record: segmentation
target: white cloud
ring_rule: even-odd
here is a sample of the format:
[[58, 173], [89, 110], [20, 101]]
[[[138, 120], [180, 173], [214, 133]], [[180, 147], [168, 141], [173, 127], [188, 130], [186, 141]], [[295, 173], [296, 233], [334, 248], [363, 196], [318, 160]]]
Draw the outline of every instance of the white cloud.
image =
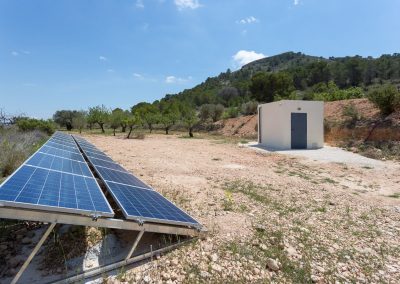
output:
[[232, 57], [237, 67], [240, 67], [253, 61], [267, 57], [265, 55], [261, 53], [256, 53], [255, 51], [251, 51], [241, 50], [234, 55]]
[[32, 52], [26, 50], [22, 50], [21, 52], [26, 55], [28, 55]]
[[107, 61], [107, 58], [104, 56], [99, 56], [99, 60], [103, 61]]
[[115, 70], [113, 69], [107, 69], [107, 72], [110, 73], [115, 73]]
[[13, 51], [12, 50], [11, 55], [16, 56], [20, 55], [19, 54], [17, 51]]
[[293, 5], [297, 6], [298, 5], [300, 4], [300, 0], [294, 0]]
[[133, 73], [133, 76], [138, 79], [144, 79], [144, 76], [141, 74], [137, 73]]
[[137, 0], [136, 3], [136, 7], [140, 8], [144, 8], [145, 7], [143, 1], [144, 0]]
[[258, 23], [259, 21], [260, 20], [254, 17], [255, 16], [252, 16], [245, 18], [238, 21], [236, 22], [242, 24], [247, 24]]
[[199, 2], [199, 0], [174, 0], [174, 2], [178, 9], [181, 10], [189, 8], [190, 9], [196, 9], [202, 6]]
[[192, 79], [192, 77], [190, 76], [187, 78], [182, 78], [174, 76], [170, 75], [172, 76], [167, 76], [165, 80], [166, 83], [169, 84], [185, 83]]

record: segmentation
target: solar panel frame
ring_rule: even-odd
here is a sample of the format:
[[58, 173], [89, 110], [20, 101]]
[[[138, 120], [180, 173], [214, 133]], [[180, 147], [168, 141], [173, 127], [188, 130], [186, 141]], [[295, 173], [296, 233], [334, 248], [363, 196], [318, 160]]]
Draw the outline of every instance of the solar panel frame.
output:
[[[0, 204], [9, 206], [19, 208], [19, 207], [28, 209], [49, 211], [53, 212], [57, 212], [70, 213], [82, 215], [96, 215], [96, 217], [114, 217], [114, 212], [112, 208], [96, 180], [92, 172], [90, 170], [90, 176], [85, 176], [66, 172], [43, 168], [26, 164], [32, 157], [38, 153], [43, 153], [39, 151], [46, 146], [47, 140], [39, 149], [26, 160], [9, 176], [0, 184], [0, 190], [24, 167], [28, 167], [34, 169], [38, 169], [61, 174], [83, 178], [86, 181], [90, 181], [96, 188], [97, 192], [99, 192], [101, 198], [107, 206], [108, 212], [101, 212], [96, 210], [96, 208], [93, 210], [88, 210], [76, 208], [68, 208], [56, 206], [28, 203], [14, 201], [0, 200]], [[82, 153], [80, 153], [84, 162], [88, 168], [88, 165], [83, 158]], [[90, 189], [85, 181], [88, 190]], [[53, 137], [52, 135], [48, 141]], [[28, 183], [29, 179], [25, 182]], [[49, 156], [55, 156], [54, 154]], [[74, 139], [73, 141], [76, 145]], [[22, 188], [21, 190], [21, 191], [25, 188]], [[90, 200], [93, 202], [95, 200]]]

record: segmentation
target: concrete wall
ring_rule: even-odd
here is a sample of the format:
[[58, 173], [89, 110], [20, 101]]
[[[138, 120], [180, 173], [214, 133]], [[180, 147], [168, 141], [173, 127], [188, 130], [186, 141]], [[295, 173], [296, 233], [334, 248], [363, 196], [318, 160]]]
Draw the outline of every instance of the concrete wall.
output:
[[323, 125], [324, 115], [324, 111], [323, 102], [315, 101], [282, 100], [282, 101], [259, 105], [259, 127], [258, 131], [259, 139], [259, 143], [273, 149], [291, 149], [291, 113], [307, 113], [307, 148], [310, 149], [323, 147], [324, 141], [324, 129]]

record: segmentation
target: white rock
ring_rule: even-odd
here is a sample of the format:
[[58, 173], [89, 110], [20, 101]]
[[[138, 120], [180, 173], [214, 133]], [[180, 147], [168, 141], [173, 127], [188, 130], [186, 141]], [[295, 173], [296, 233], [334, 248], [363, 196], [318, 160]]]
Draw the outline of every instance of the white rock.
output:
[[201, 271], [200, 273], [200, 277], [205, 278], [210, 278], [211, 276], [211, 274], [209, 272], [205, 271]]
[[152, 279], [151, 278], [149, 275], [146, 275], [143, 279], [144, 282], [146, 283], [150, 283]]
[[267, 261], [267, 268], [268, 268], [273, 271], [278, 271], [280, 269], [278, 261], [275, 260], [271, 258], [268, 258]]
[[213, 254], [209, 257], [212, 262], [216, 262], [218, 259], [218, 255], [214, 253], [215, 254]]
[[211, 265], [212, 270], [219, 272], [223, 271], [222, 270], [222, 267], [219, 265], [214, 263], [214, 264]]

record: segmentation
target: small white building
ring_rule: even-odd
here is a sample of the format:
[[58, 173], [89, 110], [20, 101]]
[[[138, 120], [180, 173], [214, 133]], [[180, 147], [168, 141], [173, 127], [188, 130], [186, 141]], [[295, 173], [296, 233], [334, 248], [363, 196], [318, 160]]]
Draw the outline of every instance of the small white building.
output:
[[322, 148], [324, 144], [324, 128], [323, 124], [324, 118], [324, 103], [320, 101], [284, 100], [258, 105], [258, 143], [269, 148], [278, 150], [297, 149], [309, 149]]

